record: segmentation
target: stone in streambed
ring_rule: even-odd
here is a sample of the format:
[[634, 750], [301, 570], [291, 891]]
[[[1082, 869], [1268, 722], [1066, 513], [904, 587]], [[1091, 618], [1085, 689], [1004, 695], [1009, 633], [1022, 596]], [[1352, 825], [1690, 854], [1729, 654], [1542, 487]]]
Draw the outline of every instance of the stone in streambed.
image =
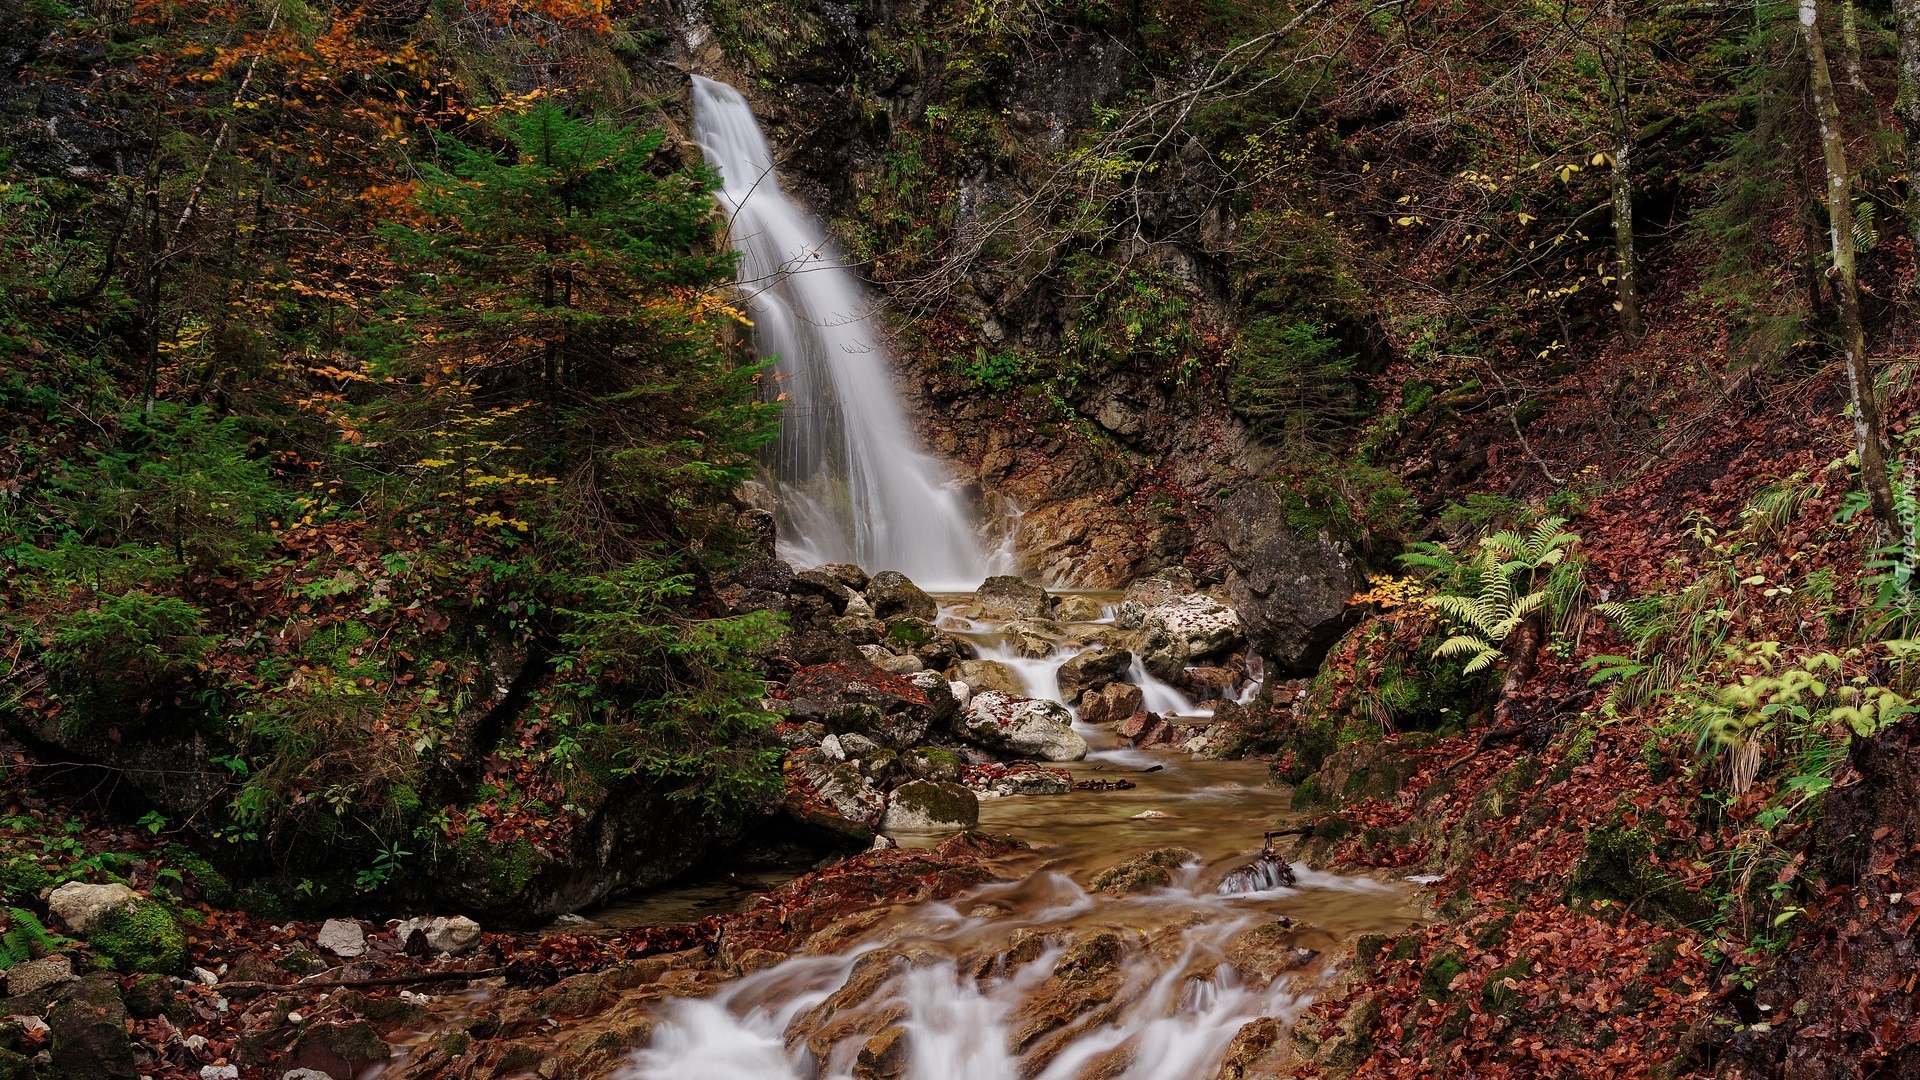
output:
[[850, 564], [826, 564], [816, 568], [817, 572], [829, 576], [854, 593], [864, 593], [868, 586], [870, 578], [860, 567]]
[[960, 758], [949, 751], [936, 747], [915, 747], [902, 753], [900, 759], [904, 768], [917, 779], [957, 783], [962, 773]]
[[472, 951], [479, 943], [481, 932], [479, 924], [464, 916], [446, 917], [416, 917], [401, 922], [394, 930], [394, 940], [410, 945], [414, 933], [421, 933], [428, 956], [460, 956]]
[[1097, 646], [1074, 655], [1059, 667], [1056, 673], [1057, 682], [1063, 697], [1069, 701], [1078, 701], [1088, 692], [1101, 690], [1115, 682], [1124, 680], [1132, 666], [1133, 656], [1128, 650], [1104, 646]]
[[1023, 692], [1023, 686], [1018, 676], [1004, 664], [994, 660], [960, 660], [947, 670], [948, 678], [965, 682], [974, 693], [993, 691], [1018, 694]]
[[909, 1054], [908, 1033], [904, 1027], [894, 1025], [867, 1039], [858, 1053], [852, 1073], [853, 1080], [895, 1080], [904, 1075], [910, 1061]]
[[873, 576], [863, 592], [876, 617], [885, 620], [905, 616], [931, 621], [937, 617], [937, 603], [904, 575], [894, 571], [885, 571]]
[[1021, 697], [998, 691], [987, 691], [976, 695], [957, 719], [962, 737], [984, 748], [1011, 756], [1042, 761], [1070, 761], [1084, 758], [1087, 751], [1085, 740], [1071, 728], [1071, 717], [1065, 707], [1056, 702]]
[[799, 761], [787, 770], [787, 781], [782, 798], [782, 808], [790, 818], [815, 830], [862, 845], [871, 842], [874, 828], [885, 809], [885, 800], [868, 785], [858, 765], [849, 762], [829, 763], [820, 755], [813, 761]]
[[1017, 620], [1007, 623], [1001, 630], [1007, 644], [1019, 656], [1026, 659], [1045, 659], [1054, 653], [1060, 633], [1059, 628], [1053, 624], [1034, 620]]
[[994, 576], [986, 579], [975, 593], [974, 608], [982, 617], [990, 619], [1046, 619], [1052, 614], [1052, 605], [1047, 591], [1015, 576]]
[[1079, 704], [1081, 721], [1094, 724], [1118, 723], [1142, 711], [1143, 695], [1139, 687], [1127, 682], [1112, 682], [1097, 692], [1089, 691], [1082, 695]]
[[1121, 894], [1140, 892], [1171, 886], [1173, 882], [1172, 871], [1201, 859], [1199, 854], [1185, 848], [1169, 847], [1149, 851], [1107, 869], [1096, 875], [1090, 884], [1090, 891]]
[[912, 781], [897, 788], [890, 794], [882, 827], [887, 831], [903, 830], [918, 831], [971, 828], [979, 822], [979, 801], [972, 791], [956, 783], [933, 781]]
[[885, 632], [885, 625], [878, 620], [870, 617], [850, 613], [833, 621], [833, 633], [844, 638], [856, 646], [878, 645]]
[[1051, 617], [1054, 621], [1064, 623], [1090, 623], [1101, 619], [1104, 613], [1101, 605], [1090, 597], [1078, 595], [1069, 595], [1055, 598]]
[[818, 596], [826, 601], [835, 615], [844, 615], [853, 593], [846, 585], [820, 570], [802, 570], [793, 575], [789, 587], [789, 594], [793, 596]]
[[1193, 594], [1174, 599], [1150, 609], [1136, 635], [1136, 649], [1148, 671], [1167, 682], [1176, 681], [1188, 663], [1224, 653], [1242, 640], [1241, 624], [1235, 610], [1206, 596]]
[[1283, 917], [1276, 921], [1257, 926], [1243, 932], [1230, 941], [1225, 951], [1225, 959], [1252, 989], [1264, 989], [1278, 976], [1304, 967], [1337, 941], [1332, 935], [1315, 927], [1298, 924], [1289, 918]]
[[1122, 738], [1132, 741], [1137, 741], [1150, 731], [1163, 723], [1162, 718], [1157, 714], [1140, 708], [1115, 723], [1115, 732]]

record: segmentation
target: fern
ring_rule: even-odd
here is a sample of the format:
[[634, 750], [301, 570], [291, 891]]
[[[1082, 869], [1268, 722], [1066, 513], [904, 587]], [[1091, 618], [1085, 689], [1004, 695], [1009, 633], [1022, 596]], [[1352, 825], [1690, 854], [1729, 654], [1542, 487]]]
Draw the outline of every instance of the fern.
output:
[[32, 913], [20, 908], [12, 908], [8, 911], [14, 925], [0, 936], [0, 970], [7, 970], [16, 965], [51, 951], [66, 940], [50, 933]]
[[1464, 659], [1467, 675], [1486, 670], [1501, 659], [1505, 642], [1524, 623], [1534, 617], [1560, 614], [1576, 609], [1580, 586], [1578, 563], [1566, 563], [1567, 554], [1580, 537], [1560, 530], [1565, 519], [1545, 518], [1528, 533], [1502, 532], [1484, 538], [1471, 559], [1463, 559], [1440, 544], [1424, 543], [1400, 558], [1405, 565], [1429, 572], [1439, 591], [1425, 602], [1448, 624], [1450, 635], [1434, 650], [1435, 657]]

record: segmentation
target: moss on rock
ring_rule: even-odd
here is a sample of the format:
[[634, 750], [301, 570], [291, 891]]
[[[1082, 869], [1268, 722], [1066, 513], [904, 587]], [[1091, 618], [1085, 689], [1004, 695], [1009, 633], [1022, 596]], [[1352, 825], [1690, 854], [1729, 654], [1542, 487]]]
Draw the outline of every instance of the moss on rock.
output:
[[107, 959], [119, 971], [169, 974], [179, 971], [185, 960], [186, 938], [173, 916], [164, 906], [149, 900], [141, 900], [113, 910], [101, 918], [88, 935], [88, 942], [96, 954]]
[[1172, 884], [1172, 871], [1188, 863], [1198, 861], [1201, 857], [1190, 849], [1168, 847], [1147, 852], [1102, 871], [1091, 882], [1090, 887], [1094, 892], [1127, 893], [1167, 887]]

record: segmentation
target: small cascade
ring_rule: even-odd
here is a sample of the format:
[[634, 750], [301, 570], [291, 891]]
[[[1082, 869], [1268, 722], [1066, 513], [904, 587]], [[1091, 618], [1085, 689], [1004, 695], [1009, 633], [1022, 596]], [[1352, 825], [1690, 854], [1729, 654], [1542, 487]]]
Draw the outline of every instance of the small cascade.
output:
[[785, 405], [771, 466], [782, 499], [785, 552], [796, 563], [852, 562], [875, 571], [896, 569], [926, 588], [970, 588], [989, 570], [964, 500], [941, 464], [921, 450], [892, 381], [892, 365], [868, 295], [832, 250], [820, 226], [782, 191], [769, 148], [745, 99], [727, 84], [693, 76], [693, 131], [708, 160], [721, 174], [720, 200], [731, 216], [731, 241], [741, 256], [740, 279], [760, 355], [775, 358]]

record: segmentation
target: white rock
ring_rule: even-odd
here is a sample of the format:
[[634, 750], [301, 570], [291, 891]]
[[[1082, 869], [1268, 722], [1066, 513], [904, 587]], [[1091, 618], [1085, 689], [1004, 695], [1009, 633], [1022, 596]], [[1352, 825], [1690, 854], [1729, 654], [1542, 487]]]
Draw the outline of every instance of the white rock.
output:
[[355, 958], [365, 954], [366, 948], [364, 928], [356, 921], [348, 919], [329, 919], [324, 922], [316, 937], [316, 946], [344, 959]]
[[323, 1071], [309, 1068], [298, 1068], [283, 1073], [281, 1080], [335, 1080], [330, 1074]]
[[203, 985], [211, 986], [219, 983], [219, 975], [213, 971], [203, 967], [196, 966], [192, 968], [191, 974]]
[[1144, 820], [1165, 818], [1169, 816], [1166, 813], [1156, 810], [1149, 809], [1132, 816], [1134, 820]]
[[972, 690], [965, 681], [949, 680], [948, 684], [951, 692], [959, 708], [964, 709], [968, 706], [972, 696]]
[[844, 762], [848, 757], [838, 735], [830, 734], [823, 739], [819, 748], [828, 759], [837, 762]]
[[16, 964], [5, 975], [6, 991], [9, 996], [21, 996], [75, 979], [70, 960], [66, 955], [58, 954]]
[[68, 882], [51, 891], [47, 901], [50, 912], [72, 931], [85, 935], [101, 918], [109, 913], [138, 901], [140, 896], [126, 885], [119, 883], [99, 885], [76, 882]]
[[845, 610], [845, 614], [851, 616], [871, 618], [875, 612], [862, 593], [855, 592], [851, 595]]
[[239, 1070], [237, 1066], [229, 1064], [227, 1065], [209, 1065], [201, 1067], [199, 1074], [202, 1080], [239, 1080]]
[[983, 691], [973, 697], [958, 719], [961, 734], [969, 741], [988, 749], [1023, 758], [1045, 761], [1070, 761], [1083, 759], [1088, 751], [1085, 741], [1071, 726], [1071, 716], [1064, 706], [1056, 702], [1024, 697], [999, 691]]
[[1143, 630], [1150, 631], [1156, 623], [1169, 635], [1184, 642], [1189, 656], [1202, 657], [1219, 653], [1243, 638], [1243, 630], [1238, 614], [1231, 608], [1203, 594], [1188, 594], [1163, 602], [1147, 612], [1142, 624]]
[[1196, 735], [1182, 744], [1182, 749], [1191, 754], [1197, 755], [1206, 751], [1211, 744], [1211, 740], [1206, 735]]
[[204, 1036], [197, 1034], [189, 1034], [182, 1040], [187, 1049], [197, 1054], [204, 1050], [208, 1043]]
[[463, 916], [447, 917], [418, 917], [404, 921], [395, 928], [395, 940], [404, 946], [416, 930], [424, 932], [429, 953], [450, 956], [462, 955], [473, 950], [479, 943], [481, 928], [476, 922]]

